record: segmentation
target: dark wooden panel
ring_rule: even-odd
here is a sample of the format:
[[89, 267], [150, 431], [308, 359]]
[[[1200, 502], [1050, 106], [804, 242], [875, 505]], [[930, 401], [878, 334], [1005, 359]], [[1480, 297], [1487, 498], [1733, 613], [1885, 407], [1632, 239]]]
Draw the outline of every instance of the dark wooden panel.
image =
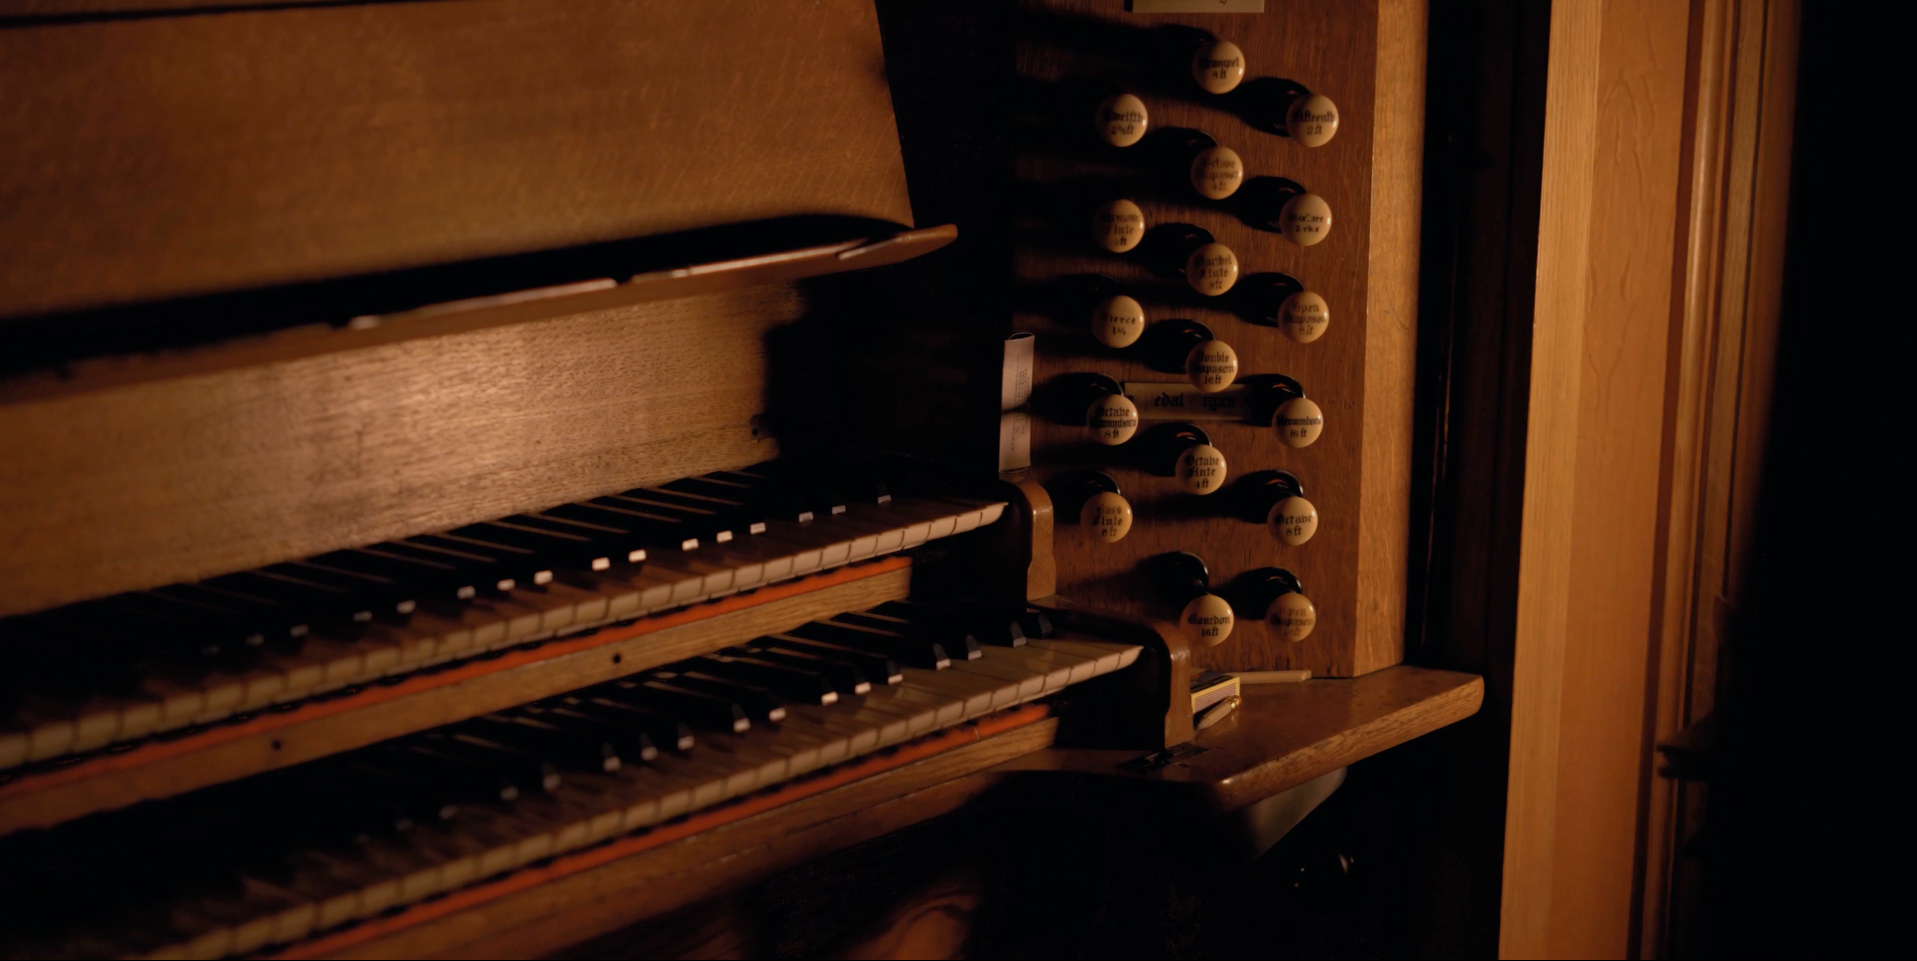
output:
[[0, 87], [12, 92], [0, 120], [0, 235], [9, 253], [0, 263], [0, 316], [22, 316], [444, 262], [798, 214], [833, 214], [909, 223], [911, 217], [873, 7], [859, 0], [798, 5], [743, 0], [543, 3], [520, 0], [259, 8], [204, 15], [17, 24], [0, 30]]

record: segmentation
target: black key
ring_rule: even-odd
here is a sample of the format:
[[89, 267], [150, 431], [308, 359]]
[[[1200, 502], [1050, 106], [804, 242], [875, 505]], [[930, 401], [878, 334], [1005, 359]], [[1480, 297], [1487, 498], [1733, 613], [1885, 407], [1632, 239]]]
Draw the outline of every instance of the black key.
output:
[[358, 840], [358, 836], [388, 836], [409, 831], [415, 823], [412, 813], [383, 790], [368, 790], [366, 785], [340, 781], [323, 768], [312, 770], [296, 770], [274, 787], [281, 788], [270, 792], [287, 817], [319, 826], [337, 840]]
[[782, 634], [763, 637], [752, 642], [754, 646], [764, 646], [772, 650], [783, 650], [843, 660], [856, 664], [865, 675], [876, 683], [895, 684], [902, 683], [903, 677], [897, 662], [889, 655], [833, 642]]
[[592, 523], [622, 530], [650, 548], [671, 551], [687, 551], [697, 549], [701, 543], [683, 519], [666, 515], [593, 503], [559, 505], [546, 511], [542, 515]]
[[752, 535], [763, 534], [766, 530], [764, 511], [741, 501], [667, 489], [659, 487], [649, 487], [623, 492], [622, 496], [659, 502], [684, 508], [712, 511], [737, 534]]
[[673, 685], [736, 701], [744, 707], [752, 717], [771, 723], [778, 723], [786, 717], [785, 701], [772, 691], [764, 687], [702, 672], [673, 670], [656, 672], [653, 677]]
[[355, 753], [334, 764], [332, 774], [365, 790], [387, 793], [420, 824], [448, 823], [457, 816], [459, 809], [457, 798], [450, 792], [417, 773], [387, 770], [362, 762]]
[[141, 650], [152, 657], [166, 661], [174, 668], [195, 671], [211, 670], [218, 666], [222, 648], [217, 640], [182, 631], [175, 625], [133, 616], [124, 610], [96, 601], [56, 609], [39, 616], [47, 623], [70, 628], [77, 632], [99, 635]]
[[262, 596], [283, 604], [300, 616], [316, 622], [367, 623], [374, 618], [374, 610], [365, 601], [339, 588], [294, 577], [262, 571], [251, 571], [208, 579], [203, 583], [212, 588]]
[[602, 523], [569, 519], [541, 514], [519, 514], [503, 519], [499, 523], [556, 533], [588, 537], [605, 556], [606, 566], [599, 566], [599, 560], [594, 558], [592, 570], [603, 570], [615, 564], [637, 564], [646, 561], [648, 546], [641, 537], [628, 529]]
[[732, 700], [656, 681], [620, 681], [590, 689], [589, 693], [680, 718], [694, 726], [742, 734], [751, 728], [749, 716], [743, 706]]
[[1051, 616], [1046, 612], [1034, 609], [1028, 609], [1016, 614], [1015, 618], [1027, 638], [1048, 639], [1053, 637], [1056, 632]]
[[283, 602], [263, 595], [216, 587], [202, 583], [170, 585], [154, 589], [152, 593], [229, 607], [241, 617], [257, 625], [266, 636], [267, 648], [283, 652], [297, 652], [311, 631], [307, 619]]
[[[450, 565], [464, 574], [484, 594], [508, 592], [524, 584], [533, 585], [532, 578], [543, 572], [549, 582], [551, 572], [530, 558], [530, 552], [514, 552], [512, 558], [504, 558], [488, 552], [488, 548], [478, 543], [429, 535], [424, 537], [376, 544], [372, 548], [390, 554]], [[496, 550], [506, 550], [495, 545]]]
[[234, 608], [205, 600], [189, 599], [157, 591], [127, 592], [108, 599], [113, 602], [140, 609], [162, 617], [178, 620], [219, 639], [223, 648], [263, 648], [268, 640], [264, 629], [245, 618]]
[[491, 766], [435, 750], [422, 739], [407, 739], [354, 755], [355, 762], [401, 777], [414, 776], [425, 778], [454, 795], [488, 801], [514, 801], [521, 795], [520, 787], [501, 772]]
[[519, 787], [522, 795], [539, 791], [551, 792], [557, 789], [561, 780], [556, 764], [533, 753], [492, 740], [464, 733], [433, 732], [419, 736], [422, 743], [431, 750], [491, 767]]
[[648, 730], [629, 724], [619, 724], [593, 716], [574, 707], [524, 707], [516, 712], [580, 736], [601, 739], [609, 743], [622, 759], [650, 762], [658, 756], [659, 750]]
[[947, 669], [951, 662], [946, 649], [940, 643], [880, 629], [820, 621], [813, 621], [788, 630], [789, 635], [826, 641], [883, 653], [908, 666], [931, 669]]
[[[494, 539], [448, 534], [431, 534], [411, 537], [399, 543], [413, 548], [460, 552], [484, 557], [498, 565], [495, 569], [501, 577], [494, 586], [499, 590], [527, 589], [551, 583], [553, 576], [552, 563], [533, 550]], [[510, 587], [498, 587], [509, 582]]]
[[606, 570], [613, 561], [608, 552], [590, 537], [577, 533], [568, 533], [503, 522], [485, 522], [450, 531], [450, 535], [516, 547], [535, 553], [545, 564], [558, 568], [583, 571]]
[[27, 659], [44, 671], [46, 679], [65, 678], [77, 689], [122, 696], [138, 689], [142, 680], [152, 668], [152, 655], [145, 649], [110, 636], [74, 629], [41, 617], [13, 617], [0, 624], [0, 648]]
[[839, 695], [829, 678], [821, 672], [754, 658], [749, 656], [707, 655], [677, 666], [748, 684], [761, 686], [797, 703], [828, 705], [837, 702]]
[[[817, 517], [828, 517], [845, 513], [847, 501], [837, 485], [816, 474], [775, 462], [754, 467], [750, 473], [737, 475], [742, 479], [757, 477], [762, 489], [783, 491], [786, 496], [795, 497], [812, 508]], [[732, 479], [732, 475], [724, 475], [724, 479]]]
[[599, 696], [588, 697], [568, 696], [558, 700], [559, 706], [588, 716], [619, 728], [640, 732], [649, 737], [656, 745], [681, 752], [690, 751], [696, 743], [689, 725], [679, 719], [634, 705]]
[[587, 503], [671, 517], [681, 520], [688, 534], [697, 538], [703, 543], [726, 543], [731, 541], [735, 534], [728, 519], [711, 510], [679, 506], [669, 501], [621, 495], [609, 495], [593, 499]]
[[798, 523], [810, 523], [816, 516], [812, 505], [795, 491], [764, 483], [763, 477], [747, 482], [708, 474], [704, 477], [680, 479], [661, 485], [666, 491], [712, 498], [747, 505], [760, 515]]
[[549, 759], [556, 765], [573, 769], [608, 773], [619, 770], [622, 764], [617, 748], [608, 740], [575, 733], [530, 717], [512, 717], [501, 715], [485, 715], [460, 725], [461, 729], [477, 737], [502, 744], [530, 754]]
[[480, 583], [449, 560], [433, 560], [375, 549], [351, 549], [320, 555], [310, 559], [313, 563], [357, 573], [387, 577], [406, 585], [426, 599], [448, 602], [470, 601], [479, 594]]
[[379, 617], [404, 617], [416, 610], [416, 599], [410, 589], [389, 577], [371, 574], [363, 574], [303, 561], [267, 566], [262, 571], [296, 578], [337, 588], [363, 600]]
[[[967, 660], [982, 656], [977, 638], [962, 624], [956, 621], [914, 621], [887, 615], [862, 612], [848, 612], [833, 616], [832, 621], [892, 631], [914, 637], [918, 637], [939, 642], [950, 652], [964, 651]], [[1021, 635], [1013, 646], [1021, 646], [1025, 641]]]
[[[744, 500], [755, 504], [770, 517], [797, 523], [810, 523], [818, 516], [812, 501], [797, 490], [772, 483], [768, 477], [740, 472], [716, 472], [700, 478], [677, 481], [664, 485], [668, 488]], [[731, 491], [735, 493], [726, 494], [719, 491]]]
[[914, 601], [890, 601], [872, 609], [871, 613], [891, 616], [921, 624], [957, 623], [962, 625], [981, 643], [999, 646], [1021, 646], [1027, 636], [1015, 617], [1005, 617], [956, 609]]
[[[870, 692], [872, 685], [864, 671], [851, 658], [833, 658], [819, 654], [765, 646], [748, 646], [725, 649], [722, 653], [755, 657], [773, 663], [815, 671], [824, 674], [841, 695], [862, 695]], [[882, 678], [880, 683], [888, 683]]]

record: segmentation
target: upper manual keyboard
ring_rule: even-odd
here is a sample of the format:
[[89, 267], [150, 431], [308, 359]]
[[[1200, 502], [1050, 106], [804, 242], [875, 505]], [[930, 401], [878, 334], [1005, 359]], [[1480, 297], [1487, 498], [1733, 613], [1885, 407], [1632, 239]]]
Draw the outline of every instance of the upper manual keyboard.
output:
[[889, 495], [878, 485], [841, 489], [769, 472], [722, 472], [472, 525], [179, 585], [123, 594], [0, 622], [0, 770], [219, 720], [511, 647], [725, 596], [906, 549], [997, 521], [1003, 502]]

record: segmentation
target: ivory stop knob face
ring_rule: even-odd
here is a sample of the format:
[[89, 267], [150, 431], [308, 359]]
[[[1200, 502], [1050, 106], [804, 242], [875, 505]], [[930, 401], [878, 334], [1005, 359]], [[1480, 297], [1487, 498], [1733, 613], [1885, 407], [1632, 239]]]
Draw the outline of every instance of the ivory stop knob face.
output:
[[1092, 332], [1096, 340], [1107, 347], [1120, 348], [1129, 346], [1138, 340], [1145, 326], [1145, 313], [1141, 304], [1134, 298], [1124, 295], [1117, 295], [1103, 301], [1094, 309], [1091, 321]]
[[1297, 593], [1285, 593], [1276, 598], [1268, 609], [1265, 618], [1267, 625], [1274, 634], [1287, 641], [1295, 643], [1304, 640], [1314, 629], [1316, 616], [1315, 607], [1304, 595]]
[[1224, 342], [1210, 339], [1193, 347], [1186, 358], [1185, 367], [1189, 382], [1204, 393], [1216, 393], [1230, 386], [1236, 378], [1240, 366], [1234, 349]]
[[1190, 168], [1190, 180], [1195, 190], [1204, 197], [1215, 200], [1224, 199], [1237, 191], [1244, 178], [1244, 165], [1238, 154], [1229, 147], [1215, 146], [1200, 151], [1194, 159]]
[[1203, 594], [1187, 603], [1180, 614], [1179, 625], [1182, 632], [1193, 642], [1214, 646], [1223, 642], [1231, 633], [1236, 619], [1228, 602], [1217, 595]]
[[1221, 243], [1210, 243], [1199, 247], [1188, 257], [1185, 274], [1189, 285], [1199, 293], [1208, 296], [1219, 296], [1232, 288], [1238, 278], [1239, 270], [1238, 259], [1230, 249]]
[[1282, 207], [1279, 225], [1281, 233], [1288, 239], [1301, 246], [1309, 246], [1319, 243], [1327, 237], [1332, 227], [1332, 214], [1328, 202], [1317, 194], [1303, 193], [1293, 197]]
[[1132, 526], [1133, 512], [1127, 500], [1119, 494], [1103, 491], [1094, 495], [1083, 504], [1080, 513], [1080, 522], [1099, 542], [1107, 544], [1114, 543], [1124, 538]]
[[1271, 508], [1267, 520], [1267, 526], [1274, 538], [1290, 546], [1302, 545], [1314, 535], [1319, 522], [1315, 508], [1311, 502], [1301, 496], [1291, 496], [1281, 500]]
[[1279, 312], [1280, 327], [1288, 338], [1299, 343], [1310, 343], [1322, 336], [1329, 322], [1328, 302], [1316, 292], [1302, 291], [1290, 296], [1282, 303]]
[[1129, 398], [1120, 394], [1110, 394], [1102, 396], [1091, 405], [1087, 412], [1086, 422], [1094, 440], [1101, 444], [1114, 446], [1126, 443], [1136, 432], [1139, 422], [1139, 413], [1135, 403]]
[[1294, 139], [1308, 147], [1322, 146], [1333, 138], [1338, 130], [1339, 120], [1338, 110], [1331, 99], [1322, 95], [1308, 95], [1295, 99], [1286, 112], [1286, 131]]
[[1147, 131], [1149, 119], [1147, 109], [1143, 101], [1135, 95], [1123, 93], [1108, 98], [1101, 102], [1096, 111], [1095, 122], [1097, 132], [1100, 138], [1112, 146], [1127, 147], [1137, 143]]
[[1222, 487], [1227, 475], [1227, 463], [1222, 451], [1208, 444], [1199, 444], [1188, 448], [1179, 455], [1175, 465], [1174, 474], [1181, 488], [1188, 493], [1199, 495], [1209, 495]]
[[1122, 199], [1109, 202], [1099, 207], [1093, 216], [1092, 233], [1094, 242], [1101, 248], [1116, 253], [1126, 252], [1137, 246], [1145, 233], [1145, 217], [1140, 207], [1131, 201]]
[[1231, 42], [1222, 40], [1212, 40], [1200, 46], [1194, 54], [1191, 66], [1193, 77], [1201, 88], [1212, 94], [1224, 94], [1236, 88], [1243, 79], [1246, 67], [1244, 56], [1240, 48]]
[[1280, 405], [1274, 417], [1274, 425], [1278, 431], [1282, 442], [1288, 447], [1301, 448], [1309, 446], [1321, 435], [1324, 425], [1324, 418], [1321, 410], [1315, 402], [1303, 397], [1289, 400]]

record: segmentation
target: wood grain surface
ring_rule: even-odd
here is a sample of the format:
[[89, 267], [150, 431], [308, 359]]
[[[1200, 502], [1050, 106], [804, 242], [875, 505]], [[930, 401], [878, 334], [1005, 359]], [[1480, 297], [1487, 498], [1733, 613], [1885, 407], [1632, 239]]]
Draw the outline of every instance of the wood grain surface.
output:
[[911, 215], [874, 10], [865, 0], [788, 4], [751, 2], [457, 0], [453, 2], [229, 7], [216, 14], [18, 22], [0, 27], [0, 89], [11, 91], [0, 125], [7, 162], [0, 165], [0, 317], [17, 317], [416, 266], [799, 214], [849, 215], [910, 224]]
[[[1176, 382], [1127, 355], [1099, 347], [1083, 325], [1035, 307], [1047, 281], [1082, 273], [1111, 275], [1145, 304], [1148, 322], [1196, 318], [1237, 350], [1241, 376], [1280, 373], [1296, 377], [1325, 412], [1326, 430], [1310, 448], [1286, 448], [1268, 425], [1204, 420], [1233, 477], [1275, 468], [1295, 472], [1319, 511], [1320, 528], [1309, 544], [1286, 548], [1259, 526], [1225, 515], [1229, 491], [1201, 498], [1177, 493], [1174, 481], [1123, 462], [1127, 451], [1083, 443], [1080, 429], [1041, 420], [1034, 425], [1032, 474], [1042, 480], [1066, 470], [1096, 466], [1116, 476], [1136, 512], [1132, 533], [1117, 545], [1100, 546], [1074, 524], [1060, 523], [1055, 538], [1058, 592], [1086, 604], [1169, 620], [1177, 608], [1155, 601], [1139, 567], [1146, 558], [1168, 551], [1194, 551], [1207, 561], [1215, 588], [1261, 566], [1294, 570], [1318, 608], [1317, 627], [1303, 643], [1282, 642], [1255, 618], [1242, 617], [1225, 644], [1192, 652], [1197, 666], [1228, 669], [1308, 668], [1321, 676], [1360, 674], [1401, 661], [1409, 492], [1410, 400], [1415, 306], [1418, 177], [1422, 124], [1423, 7], [1415, 4], [1351, 5], [1284, 4], [1257, 16], [1130, 15], [1118, 0], [1045, 0], [1024, 7], [1028, 25], [1018, 51], [1022, 81], [1043, 92], [1093, 76], [1135, 89], [1146, 99], [1153, 129], [1196, 128], [1241, 154], [1249, 177], [1287, 177], [1328, 199], [1335, 217], [1328, 239], [1307, 249], [1242, 221], [1223, 204], [1208, 204], [1181, 183], [1153, 182], [1124, 165], [1138, 160], [1065, 133], [1029, 134], [1020, 149], [1016, 175], [1035, 208], [1021, 213], [1015, 271], [1026, 296], [1014, 324], [1039, 335], [1036, 383], [1075, 371], [1098, 371], [1122, 381]], [[1324, 337], [1300, 345], [1191, 294], [1182, 281], [1154, 274], [1132, 259], [1104, 255], [1086, 241], [1087, 225], [1064, 214], [1047, 223], [1035, 200], [1064, 193], [1094, 178], [1139, 202], [1151, 224], [1183, 222], [1203, 227], [1238, 254], [1242, 275], [1282, 271], [1328, 299], [1333, 319]], [[1150, 80], [1146, 67], [1115, 52], [1172, 23], [1187, 24], [1224, 35], [1246, 51], [1248, 84], [1258, 77], [1285, 77], [1334, 98], [1343, 118], [1337, 138], [1315, 150], [1255, 128], [1190, 85]], [[1027, 126], [1070, 124], [1075, 118], [1030, 117]], [[1381, 102], [1375, 92], [1382, 81], [1393, 91]]]
[[11, 614], [119, 591], [197, 578], [543, 507], [713, 470], [743, 467], [775, 456], [778, 448], [753, 422], [765, 409], [766, 331], [803, 315], [806, 301], [792, 286], [769, 286], [475, 330], [0, 407], [0, 557], [0, 614]]
[[443, 673], [415, 675], [391, 687], [370, 686], [364, 694], [306, 702], [284, 713], [268, 713], [94, 756], [6, 779], [0, 786], [0, 833], [61, 823], [96, 811], [114, 809], [324, 757], [372, 743], [564, 693], [851, 610], [862, 610], [909, 595], [910, 569], [896, 558], [768, 588], [641, 621], [629, 628], [609, 628], [600, 636], [556, 640], [531, 651], [515, 651], [500, 659], [472, 661]]

